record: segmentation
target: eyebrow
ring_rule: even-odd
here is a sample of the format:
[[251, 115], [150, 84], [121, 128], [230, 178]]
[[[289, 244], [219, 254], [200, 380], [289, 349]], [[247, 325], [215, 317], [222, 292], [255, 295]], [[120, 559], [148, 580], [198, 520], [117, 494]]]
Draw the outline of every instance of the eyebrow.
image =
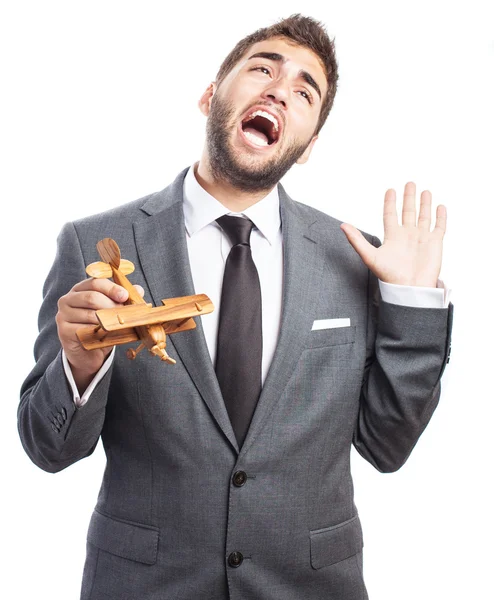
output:
[[[273, 61], [284, 62], [287, 60], [282, 54], [271, 52], [259, 52], [250, 56], [248, 60], [255, 58], [262, 58]], [[299, 76], [309, 85], [315, 89], [318, 94], [320, 99], [322, 99], [320, 87], [314, 79], [310, 74], [310, 73], [302, 69], [299, 72]]]

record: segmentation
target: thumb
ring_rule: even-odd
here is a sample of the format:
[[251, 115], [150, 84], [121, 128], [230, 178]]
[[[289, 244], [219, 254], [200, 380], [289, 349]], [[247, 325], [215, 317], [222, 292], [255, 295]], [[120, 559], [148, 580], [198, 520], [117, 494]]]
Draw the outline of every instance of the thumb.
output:
[[134, 286], [138, 292], [141, 296], [142, 297], [143, 297], [145, 293], [144, 289], [140, 285], [136, 284]]
[[344, 232], [348, 240], [357, 253], [358, 253], [366, 266], [370, 268], [374, 262], [377, 249], [367, 241], [361, 232], [354, 226], [348, 223], [343, 223], [339, 226]]

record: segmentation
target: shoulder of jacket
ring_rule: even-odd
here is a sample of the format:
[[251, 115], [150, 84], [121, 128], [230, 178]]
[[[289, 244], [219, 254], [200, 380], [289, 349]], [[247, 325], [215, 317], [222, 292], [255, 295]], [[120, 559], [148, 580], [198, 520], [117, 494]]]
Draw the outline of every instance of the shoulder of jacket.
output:
[[81, 218], [73, 221], [73, 224], [76, 229], [90, 227], [97, 223], [116, 221], [123, 219], [131, 219], [138, 216], [141, 208], [147, 201], [155, 195], [155, 193], [153, 193], [140, 198], [117, 206], [110, 209]]
[[[336, 218], [320, 210], [296, 200], [292, 200], [293, 209], [297, 211], [300, 217], [304, 219], [309, 225], [311, 227], [322, 233], [329, 231], [340, 230], [344, 236], [345, 234], [340, 228], [340, 226], [344, 221]], [[380, 243], [377, 237], [360, 229], [359, 230], [370, 243], [374, 243], [373, 240], [375, 239]]]

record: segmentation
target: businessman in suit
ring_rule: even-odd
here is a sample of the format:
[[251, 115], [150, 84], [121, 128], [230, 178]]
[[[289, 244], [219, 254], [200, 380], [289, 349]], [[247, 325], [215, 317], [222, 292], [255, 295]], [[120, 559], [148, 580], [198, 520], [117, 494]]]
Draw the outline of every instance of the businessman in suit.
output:
[[[446, 207], [437, 208], [435, 227], [431, 230], [431, 194], [423, 191], [417, 223], [414, 183], [405, 185], [401, 226], [396, 213], [396, 193], [389, 189], [384, 198], [384, 241], [290, 198], [278, 182], [294, 162], [305, 163], [331, 107], [336, 90], [337, 70], [333, 44], [319, 22], [296, 14], [237, 43], [198, 103], [208, 120], [205, 146], [200, 162], [182, 171], [166, 189], [118, 208], [65, 225], [59, 237], [57, 255], [45, 284], [35, 351], [36, 365], [22, 387], [18, 416], [20, 436], [27, 454], [40, 468], [54, 473], [91, 454], [101, 436], [108, 462], [89, 527], [81, 599], [86, 600], [279, 600], [354, 600], [367, 598], [362, 572], [362, 530], [354, 501], [350, 464], [351, 445], [380, 472], [392, 472], [403, 466], [439, 401], [441, 377], [449, 357], [453, 309], [438, 281], [446, 222]], [[197, 320], [197, 328], [168, 337], [167, 353], [177, 361], [172, 367], [143, 352], [130, 364], [122, 348], [84, 351], [74, 332], [86, 324], [97, 324], [95, 310], [124, 303], [128, 293], [110, 280], [85, 278], [85, 266], [97, 259], [95, 243], [106, 236], [116, 239], [123, 255], [137, 266], [132, 277], [145, 297], [159, 306], [162, 299], [207, 292], [217, 310]]]

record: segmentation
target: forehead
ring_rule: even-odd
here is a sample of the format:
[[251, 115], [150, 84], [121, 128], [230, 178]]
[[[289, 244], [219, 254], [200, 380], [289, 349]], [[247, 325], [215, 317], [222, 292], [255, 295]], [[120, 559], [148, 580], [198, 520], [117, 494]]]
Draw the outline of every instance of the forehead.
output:
[[284, 64], [287, 68], [297, 72], [300, 70], [304, 70], [311, 74], [318, 84], [323, 92], [326, 90], [327, 85], [325, 71], [321, 61], [317, 55], [308, 48], [289, 42], [284, 38], [271, 38], [271, 39], [258, 42], [249, 47], [233, 70], [236, 75], [243, 66], [256, 59], [249, 60], [249, 57], [256, 53], [263, 52], [277, 53], [283, 56], [286, 61]]

